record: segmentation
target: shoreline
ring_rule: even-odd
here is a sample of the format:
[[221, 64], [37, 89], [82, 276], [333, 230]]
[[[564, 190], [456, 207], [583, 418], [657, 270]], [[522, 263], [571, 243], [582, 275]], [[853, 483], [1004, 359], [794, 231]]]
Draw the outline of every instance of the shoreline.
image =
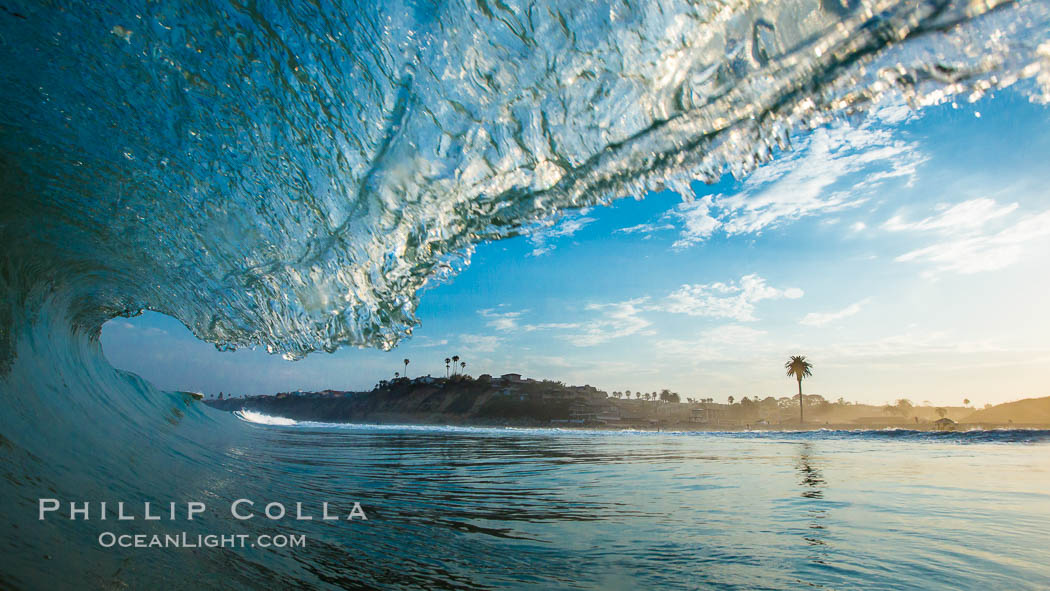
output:
[[[253, 420], [243, 416], [237, 417], [246, 422], [271, 426], [296, 426], [300, 424], [324, 426], [372, 428], [432, 428], [514, 430], [536, 430], [600, 432], [707, 433], [795, 433], [815, 431], [854, 432], [880, 432], [897, 431], [942, 433], [982, 431], [1050, 431], [1050, 424], [1033, 423], [1029, 424], [972, 423], [960, 423], [950, 429], [937, 428], [928, 424], [908, 425], [891, 424], [877, 425], [861, 425], [841, 423], [817, 423], [770, 425], [702, 425], [686, 423], [673, 423], [657, 425], [591, 424], [582, 423], [568, 424], [563, 423], [549, 424], [507, 421], [426, 421], [404, 417], [381, 421], [339, 421], [296, 418], [251, 411], [255, 414], [278, 420], [273, 422]], [[241, 410], [227, 410], [208, 404], [212, 408], [237, 415]], [[292, 421], [291, 425], [282, 421]]]

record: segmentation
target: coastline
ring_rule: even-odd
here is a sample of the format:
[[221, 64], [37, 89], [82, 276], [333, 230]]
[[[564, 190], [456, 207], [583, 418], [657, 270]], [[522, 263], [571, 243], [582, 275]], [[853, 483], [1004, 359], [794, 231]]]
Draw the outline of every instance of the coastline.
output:
[[877, 412], [862, 405], [835, 406], [823, 401], [806, 411], [811, 420], [799, 422], [789, 397], [773, 400], [773, 408], [762, 408], [756, 403], [729, 405], [708, 401], [622, 400], [590, 386], [567, 386], [559, 382], [522, 379], [515, 373], [509, 378], [473, 377], [403, 379], [385, 383], [368, 392], [336, 391], [302, 392], [203, 400], [210, 407], [229, 412], [247, 411], [268, 417], [299, 422], [354, 425], [550, 429], [602, 431], [699, 432], [880, 431], [899, 430], [926, 432], [1013, 429], [1050, 429], [1048, 422], [1010, 422], [920, 419], [918, 413], [909, 420], [896, 416], [866, 416], [858, 420], [842, 420], [842, 407], [856, 414]]

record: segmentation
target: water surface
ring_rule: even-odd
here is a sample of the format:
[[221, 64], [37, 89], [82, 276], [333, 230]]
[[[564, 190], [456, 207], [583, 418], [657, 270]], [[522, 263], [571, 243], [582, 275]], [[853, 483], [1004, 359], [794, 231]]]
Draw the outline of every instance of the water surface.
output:
[[366, 523], [343, 523], [310, 533], [307, 549], [293, 552], [299, 568], [331, 583], [434, 588], [757, 589], [831, 588], [898, 589], [1041, 589], [1050, 585], [1045, 549], [1050, 543], [1044, 524], [1050, 515], [1048, 432], [1012, 431], [939, 434], [908, 432], [725, 433], [719, 434], [314, 426], [259, 426], [249, 453], [266, 464], [285, 486], [274, 494], [362, 500], [371, 519]]

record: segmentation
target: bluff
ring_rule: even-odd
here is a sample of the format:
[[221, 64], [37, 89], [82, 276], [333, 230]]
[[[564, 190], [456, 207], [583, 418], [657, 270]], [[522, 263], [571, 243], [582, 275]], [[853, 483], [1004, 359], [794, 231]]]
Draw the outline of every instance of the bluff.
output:
[[434, 424], [514, 425], [531, 426], [564, 423], [593, 424], [620, 417], [618, 410], [606, 393], [590, 386], [566, 386], [560, 382], [522, 379], [515, 373], [501, 378], [458, 376], [447, 378], [424, 377], [411, 380], [404, 378], [382, 383], [372, 390], [365, 392], [335, 391], [282, 393], [221, 400], [208, 399], [205, 403], [218, 409], [234, 411], [243, 409], [303, 421]]

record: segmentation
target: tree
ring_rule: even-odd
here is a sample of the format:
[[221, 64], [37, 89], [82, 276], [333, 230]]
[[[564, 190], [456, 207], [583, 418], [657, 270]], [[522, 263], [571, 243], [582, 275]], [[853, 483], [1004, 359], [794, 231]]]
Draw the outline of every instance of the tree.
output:
[[456, 371], [456, 366], [459, 361], [460, 357], [458, 355], [454, 355], [451, 359], [452, 359], [452, 365], [453, 375], [455, 375]]
[[897, 414], [903, 417], [906, 417], [913, 413], [914, 405], [910, 400], [902, 398], [897, 400], [896, 403]]
[[399, 378], [400, 376], [399, 372], [395, 372], [395, 380]]
[[964, 406], [968, 406], [970, 405], [970, 401], [968, 398], [964, 398]]
[[799, 408], [800, 414], [800, 424], [804, 421], [803, 408], [802, 380], [807, 377], [811, 377], [812, 364], [806, 360], [806, 357], [801, 355], [790, 356], [789, 361], [784, 365], [788, 376], [792, 376], [796, 378], [798, 383]]
[[402, 360], [405, 367], [405, 377], [408, 378], [408, 374], [407, 371], [410, 360], [406, 358]]
[[467, 365], [465, 361], [460, 363], [461, 370], [465, 370], [466, 365]]
[[[731, 405], [733, 404], [735, 399], [734, 396], [730, 395], [727, 400], [728, 400], [729, 405]], [[745, 398], [746, 400], [746, 397]]]
[[632, 392], [630, 390], [626, 390], [625, 393], [625, 394], [628, 400], [629, 398], [630, 400]]
[[451, 359], [449, 358], [445, 358], [446, 368], [446, 378], [450, 377], [449, 376], [449, 374]]
[[681, 401], [680, 395], [671, 391], [667, 389], [663, 389], [659, 395], [659, 399], [666, 402], [670, 402], [677, 403]]

